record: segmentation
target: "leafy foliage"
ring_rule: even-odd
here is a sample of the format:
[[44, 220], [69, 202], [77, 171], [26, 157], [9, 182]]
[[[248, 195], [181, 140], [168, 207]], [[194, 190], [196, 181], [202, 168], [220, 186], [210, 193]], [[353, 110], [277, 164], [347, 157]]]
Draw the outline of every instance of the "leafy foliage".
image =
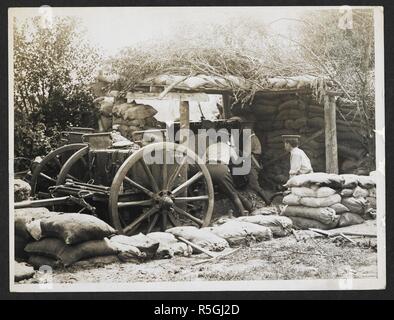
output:
[[96, 126], [97, 121], [93, 104], [93, 97], [89, 91], [88, 85], [92, 80], [92, 76], [97, 64], [99, 57], [95, 50], [89, 46], [77, 29], [77, 20], [65, 17], [56, 19], [51, 27], [46, 27], [41, 23], [40, 18], [34, 18], [30, 23], [14, 21], [14, 95], [15, 135], [15, 155], [30, 158], [39, 155], [45, 155], [53, 148], [58, 146], [60, 141], [60, 132], [70, 126]]

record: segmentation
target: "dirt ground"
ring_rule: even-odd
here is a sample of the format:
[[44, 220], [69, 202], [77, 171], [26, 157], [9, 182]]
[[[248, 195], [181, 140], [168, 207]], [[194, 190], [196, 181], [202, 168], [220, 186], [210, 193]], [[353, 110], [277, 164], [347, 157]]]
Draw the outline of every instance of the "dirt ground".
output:
[[[56, 283], [98, 283], [182, 281], [237, 280], [267, 280], [357, 278], [377, 278], [377, 263], [376, 238], [355, 238], [356, 244], [346, 242], [338, 238], [336, 242], [327, 238], [315, 238], [307, 237], [297, 241], [294, 235], [284, 238], [278, 238], [270, 241], [243, 246], [237, 251], [230, 255], [214, 261], [195, 264], [208, 258], [205, 254], [200, 254], [189, 257], [177, 257], [170, 259], [148, 261], [140, 264], [115, 262], [107, 264], [100, 262], [84, 264], [79, 263], [66, 269], [54, 270], [53, 279]], [[34, 277], [18, 283], [37, 283], [38, 279]]]

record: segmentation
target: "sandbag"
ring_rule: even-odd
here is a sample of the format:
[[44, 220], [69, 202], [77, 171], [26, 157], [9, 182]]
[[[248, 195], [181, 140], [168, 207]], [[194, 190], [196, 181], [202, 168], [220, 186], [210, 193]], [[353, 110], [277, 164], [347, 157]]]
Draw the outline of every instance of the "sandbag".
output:
[[110, 247], [115, 251], [113, 252], [117, 252], [117, 256], [121, 261], [126, 262], [137, 262], [146, 258], [147, 257], [146, 253], [142, 252], [136, 247], [132, 245], [127, 243], [127, 238], [125, 242], [125, 240], [121, 238], [117, 239], [116, 240], [116, 236], [110, 239], [106, 238], [104, 240], [107, 244]]
[[321, 117], [315, 117], [313, 118], [308, 118], [307, 123], [308, 127], [317, 128], [319, 129], [324, 128], [324, 119]]
[[204, 228], [211, 232], [219, 237], [224, 239], [232, 246], [236, 246], [241, 244], [246, 243], [252, 239], [258, 241], [271, 240], [273, 236], [272, 231], [268, 228], [257, 224], [240, 221], [231, 220], [219, 226]]
[[67, 213], [58, 215], [45, 219], [41, 220], [42, 237], [54, 237], [62, 240], [67, 244], [74, 244], [92, 240], [99, 240], [116, 233], [116, 230], [102, 220], [91, 215], [74, 213]]
[[48, 257], [59, 261], [63, 266], [67, 266], [71, 265], [77, 261], [91, 257], [117, 254], [118, 252], [108, 245], [106, 241], [102, 240], [93, 240], [73, 245], [67, 245], [62, 240], [55, 238], [45, 238], [39, 241], [30, 243], [25, 247], [25, 251], [30, 254]]
[[122, 118], [125, 120], [137, 120], [144, 119], [155, 116], [157, 112], [152, 106], [141, 104], [129, 104], [129, 107], [122, 112]]
[[52, 217], [59, 214], [56, 212], [50, 212], [47, 208], [43, 207], [39, 207], [35, 208], [14, 209], [14, 224], [15, 234], [29, 240], [33, 240], [29, 232], [26, 227], [29, 223], [36, 220], [40, 221], [42, 219]]
[[341, 203], [341, 197], [339, 194], [335, 194], [324, 198], [320, 198], [304, 197], [300, 199], [300, 204], [307, 207], [320, 208], [324, 207], [328, 207], [337, 203]]
[[299, 118], [295, 120], [294, 120], [293, 124], [293, 128], [296, 130], [298, 130], [302, 128], [307, 126], [307, 119], [304, 117], [300, 118]]
[[312, 188], [314, 187], [309, 188], [305, 187], [295, 187], [291, 188], [292, 195], [293, 194], [299, 197], [309, 197], [322, 198], [334, 195], [337, 192], [333, 189], [328, 187]]
[[186, 256], [190, 256], [193, 252], [193, 248], [183, 242], [177, 240], [173, 234], [165, 232], [153, 232], [146, 235], [149, 238], [160, 243], [156, 253], [156, 258], [170, 258], [176, 255]]
[[338, 224], [338, 227], [343, 227], [360, 224], [364, 222], [364, 219], [359, 215], [354, 213], [348, 212], [341, 214]]
[[286, 205], [290, 205], [295, 206], [300, 204], [300, 202], [301, 198], [298, 196], [292, 193], [288, 195], [287, 195], [283, 198], [282, 203]]
[[110, 241], [135, 247], [145, 254], [148, 259], [152, 258], [156, 253], [159, 247], [159, 241], [152, 239], [141, 233], [138, 234], [133, 236], [117, 235], [110, 238]]
[[251, 216], [245, 216], [239, 217], [235, 220], [261, 225], [270, 229], [274, 237], [283, 237], [287, 236], [291, 233], [292, 227], [292, 221], [288, 218], [283, 216], [271, 215], [253, 215]]
[[99, 114], [107, 117], [111, 117], [112, 115], [112, 110], [114, 105], [113, 102], [106, 101], [102, 101], [99, 106]]
[[370, 176], [366, 176], [360, 175], [358, 177], [359, 186], [366, 189], [370, 189], [376, 187], [376, 183], [374, 178]]
[[[211, 251], [221, 251], [230, 246], [229, 245], [228, 242], [224, 239], [216, 235], [205, 228], [199, 229], [193, 226], [183, 226], [179, 227], [174, 227], [165, 231], [177, 236], [182, 237], [191, 242]], [[193, 249], [194, 252], [198, 252], [198, 250]]]
[[280, 104], [278, 107], [279, 112], [286, 110], [290, 110], [294, 109], [302, 111], [303, 110], [305, 110], [305, 105], [301, 100], [295, 99], [290, 99], [292, 100], [288, 100]]
[[22, 280], [28, 279], [34, 276], [35, 272], [34, 268], [31, 266], [25, 263], [17, 262], [15, 260], [14, 265], [14, 278], [15, 282], [18, 282]]
[[331, 174], [320, 172], [314, 172], [316, 173], [304, 174], [298, 175], [291, 178], [286, 184], [287, 187], [304, 187], [302, 186], [308, 187], [314, 184], [320, 186], [327, 186], [335, 189], [343, 187], [344, 179], [340, 176], [335, 174]]
[[35, 269], [39, 269], [43, 266], [48, 266], [52, 268], [52, 269], [56, 269], [62, 266], [61, 262], [59, 260], [43, 256], [37, 255], [30, 255], [28, 259], [28, 263]]
[[344, 189], [340, 191], [340, 195], [343, 197], [352, 197], [353, 195], [354, 190], [352, 189]]
[[340, 203], [336, 203], [336, 204], [330, 206], [330, 208], [334, 209], [337, 215], [340, 214], [342, 214], [346, 212], [349, 212], [349, 209], [347, 207]]
[[29, 197], [31, 192], [31, 186], [26, 182], [20, 179], [15, 179], [14, 182], [14, 201], [17, 202], [28, 200]]
[[253, 211], [250, 215], [275, 215], [279, 213], [277, 208], [275, 207], [262, 207]]
[[41, 224], [40, 220], [35, 220], [33, 221], [32, 221], [26, 225], [26, 229], [29, 233], [33, 239], [37, 241], [41, 239], [42, 235], [41, 227], [40, 222]]
[[366, 189], [360, 188], [362, 187], [357, 186], [354, 190], [353, 195], [354, 198], [364, 198], [368, 196], [369, 194], [368, 190]]
[[311, 219], [318, 221], [323, 224], [328, 225], [335, 221], [336, 217], [336, 213], [334, 209], [326, 207], [324, 208], [315, 208], [299, 206], [286, 206], [283, 210], [281, 214], [288, 217], [299, 217]]
[[364, 214], [365, 211], [367, 207], [367, 200], [364, 198], [358, 198], [350, 197], [348, 198], [343, 198], [341, 202], [342, 204], [348, 208], [350, 212], [360, 214]]
[[332, 223], [327, 225], [320, 222], [316, 220], [306, 218], [298, 217], [290, 217], [293, 223], [293, 226], [299, 229], [304, 230], [311, 228], [326, 230], [332, 229], [337, 227], [339, 220], [340, 216], [336, 216], [333, 222]]
[[273, 114], [277, 112], [277, 107], [272, 105], [265, 104], [258, 103], [260, 104], [253, 104], [251, 110], [252, 108], [252, 111], [262, 115], [267, 114]]

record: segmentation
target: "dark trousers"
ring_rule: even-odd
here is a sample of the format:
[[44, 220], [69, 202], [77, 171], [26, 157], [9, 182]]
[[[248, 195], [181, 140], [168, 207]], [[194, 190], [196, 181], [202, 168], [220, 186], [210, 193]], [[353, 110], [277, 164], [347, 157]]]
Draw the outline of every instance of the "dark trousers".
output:
[[206, 165], [211, 177], [214, 184], [218, 186], [220, 192], [224, 193], [233, 203], [237, 211], [237, 215], [243, 215], [245, 211], [245, 207], [250, 212], [252, 206], [248, 199], [239, 194], [235, 187], [233, 179], [230, 172], [229, 168], [226, 164], [220, 163], [213, 164], [208, 164]]

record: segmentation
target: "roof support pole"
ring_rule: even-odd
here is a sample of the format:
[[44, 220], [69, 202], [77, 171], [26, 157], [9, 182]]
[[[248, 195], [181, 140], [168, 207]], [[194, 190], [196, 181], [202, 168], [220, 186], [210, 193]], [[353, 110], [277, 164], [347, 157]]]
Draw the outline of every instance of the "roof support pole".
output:
[[325, 133], [325, 144], [326, 166], [326, 172], [331, 173], [338, 174], [339, 171], [338, 166], [338, 153], [337, 140], [336, 117], [336, 104], [335, 97], [331, 95], [324, 95], [324, 111]]
[[190, 119], [189, 102], [187, 101], [181, 101], [180, 104], [180, 110], [179, 108], [180, 114], [180, 144], [188, 144], [189, 136], [188, 137], [190, 124]]
[[230, 108], [230, 94], [226, 92], [222, 94], [223, 108], [223, 115], [224, 119], [226, 119], [230, 118], [231, 111]]

